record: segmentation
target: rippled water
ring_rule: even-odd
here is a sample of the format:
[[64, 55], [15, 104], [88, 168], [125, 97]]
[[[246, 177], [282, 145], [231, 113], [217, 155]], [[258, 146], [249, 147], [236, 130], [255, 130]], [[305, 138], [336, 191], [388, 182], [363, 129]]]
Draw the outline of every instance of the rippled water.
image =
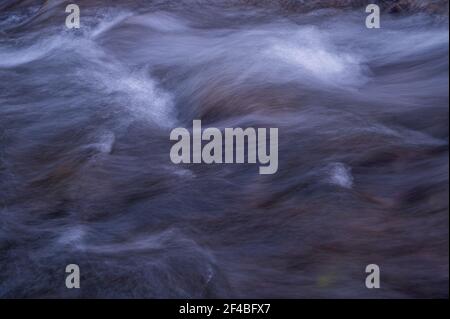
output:
[[[366, 29], [364, 8], [332, 8], [289, 10], [275, 6], [242, 5], [235, 1], [116, 1], [108, 6], [105, 1], [80, 1], [81, 29], [69, 31], [65, 26], [65, 1], [49, 1], [41, 8], [39, 1], [5, 2], [0, 12], [0, 297], [142, 297], [163, 298], [220, 297], [368, 297], [448, 297], [448, 16], [415, 11], [396, 14], [382, 12], [382, 29]], [[173, 165], [169, 157], [171, 128], [192, 126], [192, 119], [201, 119], [205, 127], [279, 127], [279, 171], [273, 175], [258, 175], [258, 166], [246, 164], [222, 165]], [[365, 287], [365, 266], [374, 263], [381, 267], [382, 289], [370, 290]], [[67, 289], [64, 284], [66, 264], [77, 263], [81, 270], [81, 289]]]

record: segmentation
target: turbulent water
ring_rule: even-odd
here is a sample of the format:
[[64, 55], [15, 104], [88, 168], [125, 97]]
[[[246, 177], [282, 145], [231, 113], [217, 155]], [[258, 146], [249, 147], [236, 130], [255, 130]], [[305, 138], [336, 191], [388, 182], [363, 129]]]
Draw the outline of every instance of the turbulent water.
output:
[[[0, 7], [0, 297], [83, 297], [216, 298], [221, 297], [282, 298], [327, 297], [383, 298], [448, 297], [449, 200], [448, 120], [448, 15], [420, 8], [401, 12], [381, 11], [381, 29], [366, 29], [364, 6], [331, 6], [321, 1], [297, 2], [294, 9], [266, 1], [264, 5], [237, 1], [80, 1], [81, 29], [66, 29], [65, 1], [5, 1]], [[275, 175], [260, 175], [256, 164], [174, 165], [170, 159], [170, 131], [176, 127], [191, 128], [193, 119], [200, 119], [205, 127], [277, 127], [279, 131], [279, 169]], [[81, 270], [81, 289], [65, 288], [65, 266], [75, 262]], [[366, 289], [366, 265], [377, 264], [381, 271], [381, 289]]]

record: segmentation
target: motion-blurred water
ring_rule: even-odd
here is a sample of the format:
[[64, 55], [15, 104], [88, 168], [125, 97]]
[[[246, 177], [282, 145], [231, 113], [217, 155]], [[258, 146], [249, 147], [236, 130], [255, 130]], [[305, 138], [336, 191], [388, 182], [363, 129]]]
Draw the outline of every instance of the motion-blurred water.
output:
[[[0, 6], [0, 297], [148, 297], [157, 298], [232, 297], [275, 298], [328, 297], [448, 297], [448, 122], [448, 16], [415, 11], [381, 15], [382, 29], [366, 29], [364, 7], [344, 8], [322, 6], [291, 10], [275, 5], [244, 5], [236, 1], [108, 1], [80, 1], [81, 29], [69, 30], [65, 25], [65, 1], [9, 1]], [[169, 157], [171, 128], [192, 126], [192, 119], [201, 119], [205, 127], [279, 127], [279, 169], [276, 175], [259, 175], [257, 165], [173, 165]], [[365, 266], [374, 263], [381, 267], [381, 290], [365, 288]], [[65, 288], [65, 267], [72, 262], [81, 268], [81, 290]]]

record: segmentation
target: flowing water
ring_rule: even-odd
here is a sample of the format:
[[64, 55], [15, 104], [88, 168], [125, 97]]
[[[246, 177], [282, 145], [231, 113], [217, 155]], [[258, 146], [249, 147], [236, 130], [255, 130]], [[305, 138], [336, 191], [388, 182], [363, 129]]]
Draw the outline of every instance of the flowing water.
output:
[[[7, 1], [0, 3], [0, 297], [144, 297], [153, 298], [250, 297], [254, 298], [351, 297], [377, 298], [420, 297], [448, 297], [448, 169], [448, 75], [448, 15], [419, 10], [395, 13], [382, 12], [380, 29], [366, 29], [364, 7], [342, 7], [297, 3], [294, 10], [271, 3], [257, 5], [240, 1], [108, 1], [75, 1], [81, 7], [81, 29], [66, 29], [65, 1]], [[275, 175], [258, 175], [258, 164], [197, 164], [175, 165], [169, 160], [171, 128], [192, 126], [193, 119], [201, 119], [204, 127], [277, 127], [279, 131], [279, 169]], [[365, 288], [365, 266], [376, 263], [381, 269], [381, 289]], [[66, 264], [79, 264], [81, 272], [81, 289], [65, 288]]]

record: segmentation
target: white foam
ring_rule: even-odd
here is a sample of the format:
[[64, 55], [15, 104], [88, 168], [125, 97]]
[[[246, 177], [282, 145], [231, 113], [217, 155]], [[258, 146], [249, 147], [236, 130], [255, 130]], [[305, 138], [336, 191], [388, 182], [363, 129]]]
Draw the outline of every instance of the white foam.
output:
[[168, 229], [159, 233], [151, 234], [135, 238], [127, 242], [119, 243], [113, 243], [94, 245], [88, 245], [84, 247], [84, 250], [95, 253], [114, 253], [114, 254], [126, 252], [151, 250], [162, 249], [166, 247], [168, 243], [175, 242], [180, 243], [184, 243], [188, 246], [194, 247], [198, 245], [191, 239], [186, 237], [179, 231], [175, 229]]
[[89, 144], [88, 147], [91, 147], [99, 151], [99, 152], [108, 154], [112, 151], [115, 140], [115, 136], [113, 132], [108, 131], [102, 134], [101, 134], [97, 143]]
[[84, 81], [88, 81], [90, 85], [94, 86], [108, 95], [113, 95], [117, 102], [137, 117], [150, 120], [162, 127], [171, 127], [175, 125], [175, 119], [173, 116], [173, 111], [174, 105], [172, 95], [158, 87], [157, 83], [145, 69], [132, 71], [121, 62], [106, 52], [98, 45], [93, 41], [85, 39], [84, 50], [79, 53], [91, 62], [87, 68], [80, 68], [77, 72], [77, 76]]
[[82, 48], [84, 50], [90, 46], [89, 39], [94, 40], [95, 38], [119, 24], [132, 14], [128, 12], [121, 12], [117, 13], [107, 15], [94, 27], [85, 28], [82, 30], [87, 30], [82, 37], [74, 37], [72, 34], [65, 31], [61, 33], [52, 35], [45, 39], [26, 45], [19, 49], [15, 48], [9, 49], [5, 47], [0, 47], [0, 67], [13, 67], [32, 62], [43, 58], [47, 56], [53, 51], [57, 49], [72, 49], [77, 52]]
[[311, 48], [296, 46], [289, 44], [279, 44], [272, 47], [271, 53], [288, 63], [296, 64], [315, 75], [319, 77], [328, 77], [342, 73], [345, 69], [348, 62], [353, 62], [349, 56], [339, 57], [328, 52], [320, 48]]
[[180, 177], [193, 178], [197, 177], [196, 176], [196, 175], [192, 170], [183, 168], [178, 166], [164, 166], [165, 169], [170, 173]]
[[19, 49], [10, 49], [1, 48], [0, 55], [0, 67], [13, 67], [28, 63], [42, 58], [49, 55], [49, 53], [58, 48], [63, 47], [69, 43], [67, 39], [61, 36], [55, 36], [50, 38]]
[[58, 238], [57, 242], [60, 244], [65, 245], [69, 245], [80, 246], [84, 237], [85, 237], [85, 232], [84, 228], [80, 226], [76, 226], [67, 230]]
[[155, 29], [159, 31], [165, 32], [180, 31], [186, 30], [187, 26], [185, 22], [179, 17], [174, 16], [167, 13], [161, 12], [155, 13], [136, 16], [129, 19], [129, 22], [141, 25]]
[[329, 165], [328, 167], [329, 177], [328, 181], [332, 184], [340, 186], [344, 188], [352, 188], [353, 184], [353, 177], [351, 173], [351, 168], [344, 164], [337, 162], [339, 163], [334, 163]]
[[90, 31], [89, 36], [90, 37], [94, 39], [101, 35], [107, 31], [120, 24], [125, 20], [132, 15], [130, 12], [120, 12], [114, 15], [111, 14], [104, 17], [102, 21], [94, 28]]
[[174, 125], [174, 121], [171, 115], [173, 107], [172, 96], [166, 92], [158, 88], [155, 81], [148, 75], [141, 73], [131, 73], [128, 71], [124, 72], [119, 72], [111, 77], [105, 77], [101, 76], [105, 85], [110, 92], [119, 92], [124, 94], [123, 99], [124, 106], [128, 108], [134, 114], [139, 117], [143, 116], [152, 120], [161, 126], [167, 126], [169, 127]]
[[325, 82], [339, 84], [343, 82], [347, 84], [355, 84], [363, 81], [361, 58], [354, 54], [343, 51], [342, 48], [337, 48], [333, 47], [332, 42], [323, 31], [320, 31], [313, 28], [307, 28], [287, 37], [278, 39], [272, 43], [265, 53], [268, 57], [290, 65], [296, 70], [318, 80]]

